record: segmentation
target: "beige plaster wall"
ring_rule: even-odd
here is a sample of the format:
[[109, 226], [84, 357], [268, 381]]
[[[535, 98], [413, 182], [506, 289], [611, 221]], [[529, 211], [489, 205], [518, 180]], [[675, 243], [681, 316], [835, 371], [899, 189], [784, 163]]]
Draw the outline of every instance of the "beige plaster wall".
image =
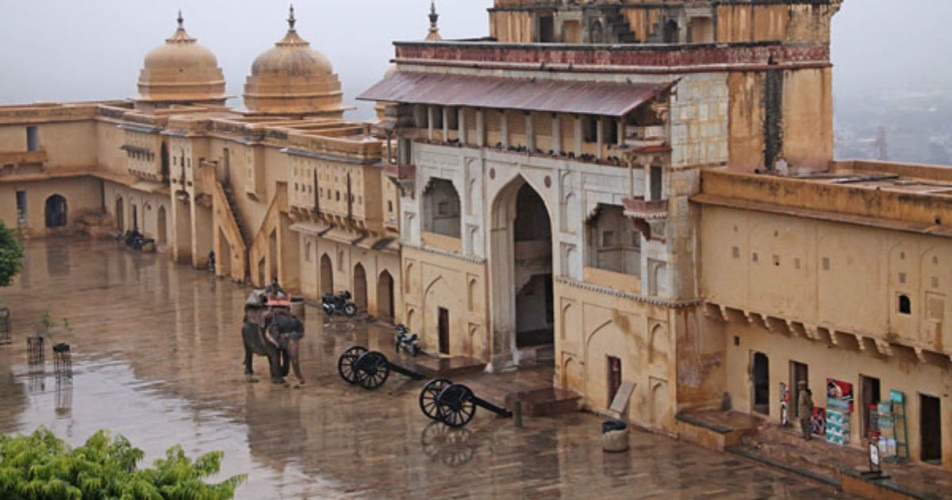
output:
[[676, 368], [676, 327], [674, 311], [667, 307], [648, 304], [607, 290], [565, 281], [556, 282], [554, 290], [556, 308], [556, 384], [584, 395], [584, 406], [604, 412], [612, 403], [608, 399], [608, 355], [621, 359], [623, 381], [630, 381], [636, 384], [630, 403], [627, 418], [640, 426], [672, 434], [675, 432], [676, 394], [677, 375]]
[[942, 419], [943, 462], [945, 468], [952, 469], [952, 401], [948, 396], [952, 385], [947, 358], [936, 359], [937, 364], [920, 362], [911, 352], [903, 351], [892, 357], [884, 357], [871, 350], [860, 351], [844, 346], [831, 346], [824, 342], [814, 342], [801, 337], [772, 333], [758, 326], [733, 321], [725, 325], [728, 343], [726, 347], [728, 365], [727, 388], [735, 408], [742, 411], [752, 411], [752, 398], [753, 382], [750, 376], [753, 352], [761, 352], [769, 357], [770, 419], [774, 422], [780, 422], [779, 383], [791, 384], [790, 362], [795, 361], [809, 365], [809, 386], [813, 392], [815, 405], [826, 406], [826, 379], [832, 378], [853, 384], [855, 402], [851, 420], [851, 445], [862, 446], [859, 408], [860, 375], [881, 379], [881, 398], [887, 398], [891, 389], [904, 392], [907, 400], [906, 411], [911, 457], [916, 461], [920, 455], [919, 393], [940, 398]]
[[729, 163], [732, 168], [750, 171], [763, 166], [764, 160], [764, 110], [762, 106], [764, 94], [764, 77], [762, 73], [750, 72], [733, 72], [728, 75], [728, 85], [730, 94], [729, 129]]
[[27, 127], [24, 125], [17, 125], [15, 126], [0, 126], [0, 151], [27, 151]]
[[48, 166], [51, 172], [59, 168], [93, 167], [97, 166], [97, 150], [96, 123], [91, 121], [60, 123], [38, 124], [39, 147], [46, 150], [48, 157]]
[[783, 102], [783, 153], [788, 163], [794, 166], [810, 168], [816, 170], [825, 170], [833, 158], [833, 121], [832, 68], [827, 68], [786, 71], [784, 75]]
[[[146, 237], [155, 239], [159, 246], [165, 247], [169, 245], [173, 237], [174, 229], [172, 215], [171, 198], [165, 194], [148, 193], [136, 190], [122, 184], [105, 181], [102, 194], [106, 213], [112, 218], [116, 232], [131, 230], [133, 226], [132, 215], [132, 208], [136, 207], [139, 231]], [[122, 225], [120, 228], [117, 207], [120, 203], [122, 207]], [[160, 231], [162, 228], [161, 217], [164, 213], [164, 231]]]
[[402, 257], [403, 275], [404, 321], [411, 330], [420, 334], [423, 348], [429, 352], [437, 352], [439, 347], [438, 338], [438, 308], [448, 308], [450, 321], [450, 355], [460, 355], [476, 357], [488, 361], [491, 356], [488, 329], [487, 280], [485, 263], [404, 246]]
[[21, 190], [27, 192], [27, 224], [22, 227], [27, 236], [43, 236], [48, 234], [45, 224], [45, 206], [47, 198], [57, 194], [63, 196], [67, 203], [67, 224], [70, 228], [84, 214], [101, 212], [101, 181], [90, 176], [42, 181], [0, 183], [0, 219], [9, 227], [17, 227], [16, 192]]
[[120, 176], [127, 175], [127, 154], [119, 148], [124, 144], [125, 132], [117, 127], [117, 123], [107, 122], [96, 122], [95, 126], [96, 130], [96, 154], [99, 170], [105, 173]]
[[[711, 303], [803, 323], [807, 329], [822, 328], [952, 355], [952, 329], [945, 318], [952, 318], [952, 305], [947, 292], [952, 276], [949, 260], [952, 256], [952, 241], [939, 237], [721, 207], [705, 206], [702, 210], [700, 237], [701, 292]], [[912, 300], [912, 315], [898, 313], [899, 294], [906, 294]]]
[[381, 274], [385, 272], [389, 273], [394, 282], [394, 321], [398, 323], [404, 321], [403, 297], [399, 255], [356, 247], [316, 236], [299, 233], [300, 245], [300, 274], [301, 292], [308, 299], [321, 300], [321, 259], [325, 254], [331, 259], [334, 291], [348, 290], [354, 293], [354, 270], [359, 263], [364, 268], [367, 282], [367, 294], [368, 312], [378, 317], [382, 316], [378, 302], [378, 287]]

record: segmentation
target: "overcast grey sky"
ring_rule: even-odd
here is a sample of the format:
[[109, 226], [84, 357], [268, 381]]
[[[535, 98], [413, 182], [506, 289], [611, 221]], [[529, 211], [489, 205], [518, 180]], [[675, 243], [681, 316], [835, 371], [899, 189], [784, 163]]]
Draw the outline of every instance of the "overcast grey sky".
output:
[[[0, 0], [0, 103], [7, 104], [49, 100], [68, 101], [130, 97], [136, 93], [136, 81], [145, 54], [174, 32], [177, 9], [182, 7], [188, 32], [216, 54], [226, 76], [229, 94], [239, 96], [253, 60], [285, 34], [288, 2], [269, 0]], [[834, 22], [835, 89], [837, 93], [872, 87], [906, 85], [948, 85], [952, 80], [952, 33], [947, 24], [952, 17], [952, 0], [847, 0]], [[393, 52], [391, 41], [421, 39], [426, 35], [429, 0], [295, 0], [299, 33], [330, 58], [340, 76], [348, 102], [383, 75]], [[488, 32], [488, 17], [485, 10], [493, 0], [438, 0], [444, 38], [484, 37]], [[367, 106], [350, 117], [368, 118]], [[240, 98], [229, 103], [240, 107]]]

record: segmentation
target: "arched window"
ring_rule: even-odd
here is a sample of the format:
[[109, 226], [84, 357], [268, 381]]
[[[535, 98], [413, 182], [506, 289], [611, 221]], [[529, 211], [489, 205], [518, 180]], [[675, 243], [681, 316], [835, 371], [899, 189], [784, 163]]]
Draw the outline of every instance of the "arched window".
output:
[[903, 294], [898, 297], [898, 309], [900, 314], [911, 315], [912, 313], [911, 298], [907, 295]]
[[47, 228], [57, 228], [67, 226], [67, 203], [65, 198], [60, 195], [56, 194], [47, 198], [45, 206], [45, 220]]
[[423, 195], [424, 221], [423, 231], [456, 238], [461, 237], [460, 196], [450, 180], [433, 178], [429, 183]]

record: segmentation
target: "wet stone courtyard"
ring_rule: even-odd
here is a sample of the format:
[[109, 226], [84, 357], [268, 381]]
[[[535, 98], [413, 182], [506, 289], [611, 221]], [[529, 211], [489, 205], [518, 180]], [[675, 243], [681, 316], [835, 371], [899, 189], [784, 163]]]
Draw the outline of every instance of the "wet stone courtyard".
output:
[[[224, 450], [222, 477], [245, 472], [249, 479], [236, 493], [241, 499], [361, 498], [837, 498], [834, 489], [723, 454], [647, 433], [632, 432], [629, 452], [609, 455], [601, 450], [600, 417], [585, 413], [525, 420], [523, 429], [514, 428], [512, 421], [479, 411], [467, 428], [453, 431], [422, 416], [416, 399], [423, 383], [393, 373], [383, 389], [372, 393], [343, 383], [335, 368], [339, 354], [354, 343], [392, 352], [391, 331], [381, 324], [324, 330], [322, 312], [308, 306], [301, 358], [306, 385], [271, 385], [265, 357], [255, 358], [256, 375], [250, 379], [243, 374], [240, 325], [247, 289], [170, 261], [167, 256], [143, 254], [119, 248], [113, 242], [76, 239], [29, 241], [24, 271], [12, 288], [0, 289], [0, 303], [12, 309], [13, 345], [0, 346], [0, 433], [30, 433], [42, 424], [75, 446], [102, 428], [127, 436], [152, 461], [174, 444], [181, 444], [192, 456], [214, 450]], [[44, 310], [58, 322], [67, 317], [72, 330], [54, 327], [47, 345], [45, 371], [30, 373], [26, 341]], [[73, 383], [56, 382], [50, 344], [72, 344]]]

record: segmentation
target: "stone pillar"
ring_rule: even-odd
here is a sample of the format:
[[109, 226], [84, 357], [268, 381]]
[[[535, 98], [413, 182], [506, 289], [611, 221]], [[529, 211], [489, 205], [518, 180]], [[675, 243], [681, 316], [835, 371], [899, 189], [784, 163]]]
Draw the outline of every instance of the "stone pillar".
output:
[[604, 136], [604, 117], [598, 117], [597, 122], [597, 149], [596, 158], [602, 158], [603, 151], [605, 139]]
[[434, 117], [435, 115], [433, 106], [427, 106], [428, 138], [429, 141], [432, 141], [434, 137]]
[[561, 125], [561, 115], [553, 113], [552, 125], [551, 129], [552, 137], [552, 147], [553, 151], [557, 156], [562, 150]]
[[467, 144], [467, 127], [466, 112], [465, 108], [460, 107], [458, 114], [458, 122], [459, 140], [461, 144]]
[[500, 119], [501, 141], [503, 149], [507, 149], [509, 146], [509, 138], [508, 115], [508, 110], [502, 110]]
[[535, 150], [535, 137], [534, 124], [533, 117], [531, 112], [525, 113], [526, 128], [526, 146], [530, 153]]
[[449, 107], [442, 107], [443, 123], [443, 138], [444, 142], [448, 141], [449, 137]]
[[582, 123], [582, 118], [579, 114], [575, 116], [574, 130], [575, 132], [574, 151], [576, 158], [582, 154], [582, 144], [583, 140]]
[[481, 108], [476, 111], [477, 129], [477, 147], [484, 147], [486, 139], [485, 120], [485, 110]]

